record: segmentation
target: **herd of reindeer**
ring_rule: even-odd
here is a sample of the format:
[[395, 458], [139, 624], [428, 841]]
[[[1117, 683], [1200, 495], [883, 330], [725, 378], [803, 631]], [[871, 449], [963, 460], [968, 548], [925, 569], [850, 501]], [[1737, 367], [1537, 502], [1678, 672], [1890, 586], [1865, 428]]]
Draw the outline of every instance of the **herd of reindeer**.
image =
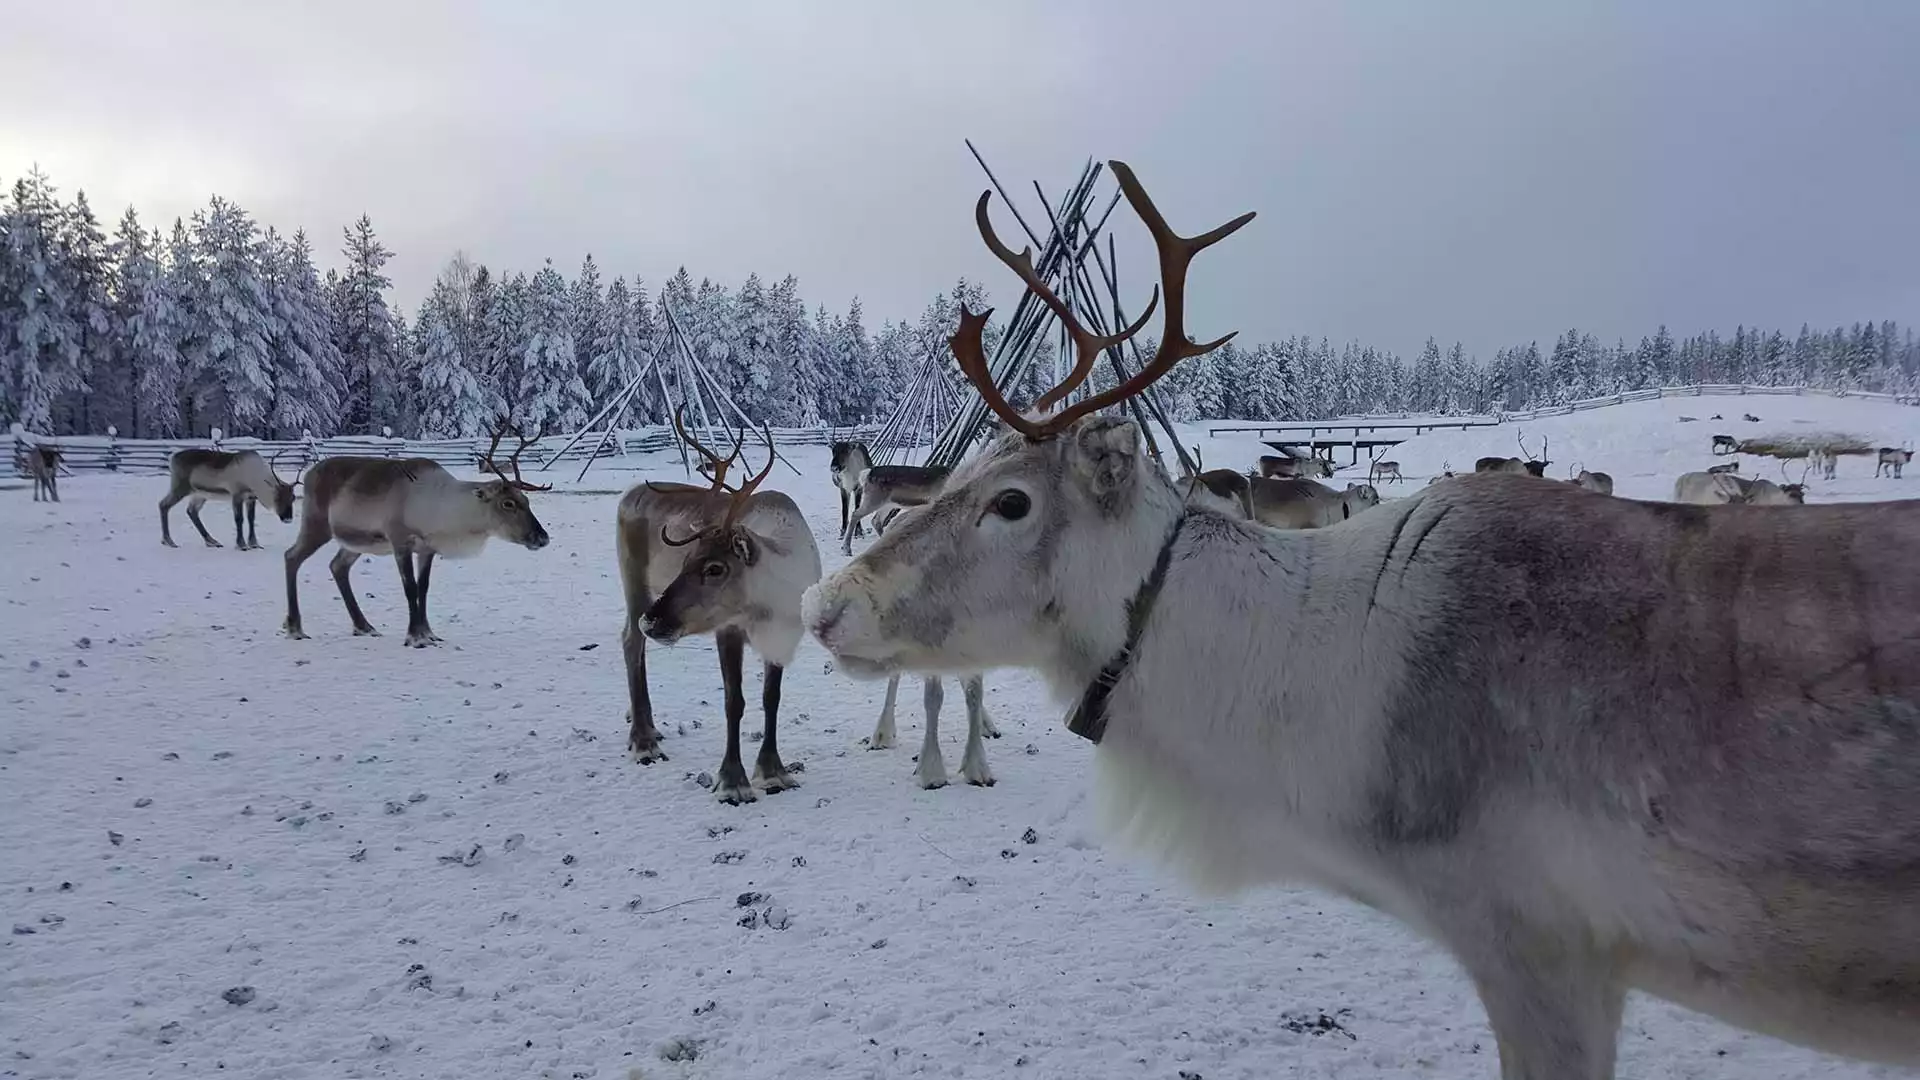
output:
[[[1920, 1066], [1920, 568], [1896, 556], [1920, 543], [1920, 500], [1802, 506], [1805, 486], [1743, 478], [1731, 464], [1680, 478], [1674, 503], [1613, 498], [1606, 473], [1547, 480], [1547, 451], [1493, 459], [1384, 504], [1372, 483], [1333, 490], [1328, 464], [1263, 458], [1258, 474], [1162, 468], [1135, 422], [1108, 411], [1234, 335], [1198, 344], [1184, 330], [1188, 264], [1253, 219], [1251, 212], [1198, 237], [1175, 234], [1125, 163], [1111, 169], [1157, 248], [1161, 283], [1138, 323], [1107, 336], [1086, 331], [1021, 252], [997, 239], [984, 192], [974, 212], [985, 245], [1068, 328], [1078, 357], [1066, 378], [1023, 411], [994, 385], [981, 336], [990, 312], [963, 310], [951, 351], [1002, 429], [953, 470], [877, 465], [857, 442], [832, 445], [844, 553], [871, 518], [873, 543], [829, 575], [797, 503], [763, 485], [774, 463], [732, 485], [745, 431], [723, 456], [674, 426], [701, 458], [704, 483], [642, 483], [623, 494], [615, 514], [633, 755], [643, 762], [663, 759], [648, 688], [645, 644], [712, 634], [726, 686], [727, 744], [715, 794], [731, 803], [794, 785], [774, 738], [783, 672], [808, 633], [853, 677], [891, 680], [875, 746], [891, 743], [893, 693], [902, 674], [924, 678], [930, 726], [921, 780], [945, 782], [932, 732], [943, 675], [964, 679], [969, 709], [967, 780], [987, 784], [980, 672], [1028, 668], [1071, 705], [1066, 728], [1095, 745], [1096, 795], [1114, 833], [1216, 890], [1303, 879], [1390, 914], [1450, 951], [1484, 1002], [1506, 1080], [1611, 1078], [1626, 993], [1636, 988], [1758, 1032], [1854, 1058]], [[329, 539], [341, 548], [330, 564], [357, 633], [371, 633], [347, 582], [360, 554], [393, 554], [409, 604], [408, 645], [432, 644], [426, 601], [433, 557], [472, 555], [492, 536], [536, 550], [547, 543], [513, 456], [500, 464], [496, 431], [483, 480], [459, 480], [431, 461], [330, 457], [307, 471], [298, 537], [287, 553], [288, 635], [301, 638], [296, 568]], [[257, 454], [181, 453], [161, 513], [185, 497], [193, 524], [206, 497], [233, 498], [237, 544], [251, 548], [251, 503], [268, 500], [284, 522], [295, 515], [294, 488]], [[1156, 350], [1129, 379], [1069, 402], [1102, 354], [1140, 331], [1157, 308], [1164, 322]], [[739, 760], [745, 647], [763, 660], [765, 732], [752, 778]], [[1881, 450], [1882, 468], [1898, 476], [1912, 452]], [[1398, 463], [1380, 461], [1369, 480], [1400, 480]]]

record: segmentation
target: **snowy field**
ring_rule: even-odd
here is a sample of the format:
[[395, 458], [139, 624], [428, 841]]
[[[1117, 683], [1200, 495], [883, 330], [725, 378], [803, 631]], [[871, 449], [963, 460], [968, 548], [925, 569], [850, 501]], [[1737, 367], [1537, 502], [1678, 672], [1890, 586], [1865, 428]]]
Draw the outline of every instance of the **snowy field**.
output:
[[[1151, 867], [1104, 848], [1088, 824], [1089, 750], [1025, 674], [989, 675], [989, 707], [1005, 737], [987, 745], [998, 786], [919, 790], [912, 777], [921, 724], [917, 681], [902, 686], [900, 749], [865, 752], [884, 686], [835, 676], [809, 641], [785, 683], [781, 748], [805, 786], [740, 808], [720, 805], [696, 782], [722, 755], [719, 674], [710, 641], [649, 650], [655, 700], [671, 761], [643, 768], [627, 759], [612, 516], [617, 492], [641, 475], [679, 479], [663, 458], [653, 474], [599, 472], [533, 501], [554, 542], [540, 553], [502, 545], [436, 570], [432, 606], [443, 649], [403, 649], [404, 605], [390, 559], [363, 559], [355, 580], [382, 638], [354, 638], [320, 556], [303, 570], [307, 642], [282, 639], [282, 561], [293, 528], [261, 517], [262, 552], [203, 549], [176, 507], [177, 551], [158, 544], [159, 476], [67, 478], [61, 505], [35, 505], [24, 482], [7, 481], [0, 500], [0, 879], [11, 929], [0, 966], [0, 1077], [108, 1079], [122, 1077], [1044, 1078], [1495, 1077], [1498, 1064], [1479, 1004], [1449, 960], [1384, 917], [1330, 895], [1279, 887], [1203, 903]], [[1828, 398], [1673, 398], [1520, 425], [1551, 440], [1556, 475], [1576, 459], [1613, 474], [1623, 495], [1663, 497], [1677, 472], [1710, 464], [1708, 436], [1833, 427], [1894, 444], [1920, 433], [1920, 410]], [[1621, 1075], [1639, 1078], [1857, 1078], [1905, 1075], [1823, 1058], [1636, 996], [1622, 1036]], [[840, 564], [825, 448], [797, 448], [771, 480], [807, 507], [829, 569]], [[1431, 434], [1397, 448], [1412, 493], [1445, 462], [1514, 451], [1514, 427]], [[1888, 498], [1909, 490], [1855, 457], [1810, 500]], [[958, 686], [949, 686], [942, 742], [954, 770], [966, 724]], [[1207, 464], [1245, 467], [1262, 448], [1244, 439], [1207, 446]], [[209, 505], [208, 527], [230, 541], [225, 509]], [[1705, 420], [1752, 410], [1762, 424]]]

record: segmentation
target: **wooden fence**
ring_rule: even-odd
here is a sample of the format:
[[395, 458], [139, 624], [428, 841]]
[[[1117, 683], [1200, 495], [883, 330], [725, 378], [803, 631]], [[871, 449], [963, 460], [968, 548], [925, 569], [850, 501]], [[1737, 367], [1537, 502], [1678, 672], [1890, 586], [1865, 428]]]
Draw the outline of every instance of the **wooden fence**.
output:
[[[273, 461], [288, 476], [323, 458], [347, 455], [393, 458], [424, 457], [452, 470], [477, 471], [491, 440], [484, 437], [436, 440], [403, 439], [374, 436], [342, 436], [293, 440], [267, 440], [248, 437], [227, 437], [220, 439], [132, 440], [106, 436], [35, 436], [12, 433], [10, 461], [15, 476], [26, 477], [26, 449], [42, 444], [59, 447], [65, 467], [75, 472], [118, 472], [141, 474], [165, 472], [174, 452], [193, 447], [236, 451], [252, 449]], [[671, 449], [676, 437], [670, 428], [657, 427], [617, 432], [602, 445], [593, 434], [567, 448], [571, 435], [548, 436], [529, 445], [521, 458], [522, 472], [531, 478], [544, 463], [551, 472], [564, 472], [563, 465], [572, 463], [576, 472], [590, 455], [602, 461]], [[837, 438], [873, 439], [879, 430], [876, 426], [848, 430], [815, 428], [773, 429], [776, 446], [822, 446]], [[510, 438], [502, 443], [509, 448], [515, 443]]]

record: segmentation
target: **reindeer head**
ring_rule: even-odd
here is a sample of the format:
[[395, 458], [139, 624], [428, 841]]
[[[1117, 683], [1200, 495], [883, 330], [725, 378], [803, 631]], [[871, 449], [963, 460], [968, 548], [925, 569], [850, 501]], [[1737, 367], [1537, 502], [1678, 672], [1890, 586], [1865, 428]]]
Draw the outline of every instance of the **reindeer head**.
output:
[[[518, 429], [503, 422], [495, 427], [489, 449], [481, 463], [483, 469], [495, 474], [496, 480], [476, 484], [475, 495], [484, 508], [489, 534], [505, 541], [519, 544], [531, 550], [539, 550], [549, 543], [550, 537], [533, 512], [525, 493], [551, 490], [552, 485], [536, 485], [523, 480], [517, 463], [525, 448], [541, 436], [537, 433], [531, 438], [525, 437]], [[501, 439], [510, 429], [520, 439], [519, 444], [503, 468], [497, 461], [496, 455]], [[513, 476], [506, 474], [509, 467]]]
[[1520, 459], [1527, 473], [1536, 477], [1545, 477], [1546, 469], [1552, 463], [1547, 457], [1547, 451], [1549, 443], [1547, 437], [1543, 436], [1539, 455], [1535, 457], [1528, 450], [1524, 441], [1524, 437], [1516, 435], [1522, 455]]
[[1126, 164], [1112, 162], [1113, 175], [1155, 242], [1166, 304], [1158, 352], [1133, 377], [1052, 412], [1088, 377], [1102, 351], [1137, 334], [1162, 298], [1158, 289], [1137, 323], [1105, 338], [1086, 331], [1035, 270], [1030, 249], [1015, 253], [998, 240], [988, 216], [989, 191], [976, 204], [976, 222], [985, 244], [1056, 315], [1075, 343], [1079, 359], [1067, 377], [1023, 413], [1004, 399], [989, 370], [981, 337], [989, 314], [963, 310], [951, 347], [962, 371], [1009, 430], [957, 468], [936, 500], [900, 521], [851, 563], [806, 592], [802, 618], [848, 673], [869, 678], [901, 671], [969, 673], [1004, 666], [1040, 666], [1054, 678], [1088, 679], [1126, 636], [1126, 605], [1115, 590], [1133, 591], [1168, 542], [1183, 512], [1183, 493], [1142, 452], [1142, 433], [1132, 420], [1094, 414], [1143, 391], [1183, 359], [1206, 354], [1233, 337], [1195, 345], [1183, 329], [1186, 276], [1191, 259], [1253, 219], [1251, 212], [1197, 238], [1175, 235]]
[[[762, 560], [770, 542], [745, 525], [741, 519], [759, 485], [769, 476], [777, 456], [769, 427], [762, 426], [768, 453], [766, 466], [735, 490], [717, 478], [708, 491], [727, 494], [727, 505], [718, 520], [689, 536], [676, 538], [663, 525], [659, 540], [668, 547], [688, 548], [680, 572], [659, 595], [638, 622], [643, 633], [657, 641], [670, 644], [685, 636], [707, 634], [744, 612], [751, 614], [765, 607], [752, 594], [756, 576], [751, 572]], [[714, 471], [723, 477], [729, 459], [714, 459]]]
[[296, 493], [295, 485], [298, 481], [288, 482], [279, 475], [275, 466], [281, 455], [288, 451], [282, 450], [267, 461], [269, 478], [272, 485], [269, 498], [262, 501], [270, 501], [274, 512], [282, 522], [292, 522]]

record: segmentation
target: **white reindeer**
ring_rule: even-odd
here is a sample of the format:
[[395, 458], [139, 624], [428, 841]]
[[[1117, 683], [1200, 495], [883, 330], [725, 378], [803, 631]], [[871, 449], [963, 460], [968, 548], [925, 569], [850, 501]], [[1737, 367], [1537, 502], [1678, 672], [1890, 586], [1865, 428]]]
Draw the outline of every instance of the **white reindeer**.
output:
[[292, 521], [295, 498], [294, 485], [279, 478], [271, 462], [253, 450], [229, 452], [203, 448], [185, 448], [174, 453], [169, 460], [170, 488], [159, 504], [163, 546], [177, 547], [170, 534], [169, 516], [172, 506], [187, 498], [187, 515], [208, 548], [223, 546], [208, 531], [200, 518], [200, 509], [212, 495], [230, 498], [238, 551], [259, 549], [254, 520], [258, 502], [268, 501], [282, 522]]
[[[1431, 487], [1332, 530], [1274, 531], [1191, 508], [1144, 456], [1136, 424], [1096, 413], [1142, 391], [1177, 362], [1224, 343], [1192, 344], [1182, 323], [1185, 270], [1194, 254], [1243, 225], [1247, 215], [1195, 239], [1173, 234], [1124, 164], [1111, 167], [1159, 246], [1168, 309], [1159, 352], [1132, 378], [1050, 415], [1009, 407], [985, 367], [981, 316], [965, 313], [952, 343], [963, 370], [1011, 430], [960, 467], [942, 495], [807, 594], [804, 613], [813, 634], [852, 673], [1033, 668], [1075, 706], [1067, 726], [1095, 743], [1106, 809], [1120, 830], [1217, 889], [1302, 877], [1396, 916], [1449, 949], [1470, 976], [1489, 1014], [1506, 1080], [1603, 1080], [1612, 1076], [1624, 997], [1635, 988], [1773, 1036], [1859, 1058], [1920, 1066], [1920, 594], [1920, 567], [1879, 554], [1920, 544], [1920, 502], [1827, 505], [1786, 512], [1606, 500], [1519, 476], [1474, 476]], [[995, 255], [1024, 272], [1031, 263], [993, 238], [983, 195], [976, 214]]]

